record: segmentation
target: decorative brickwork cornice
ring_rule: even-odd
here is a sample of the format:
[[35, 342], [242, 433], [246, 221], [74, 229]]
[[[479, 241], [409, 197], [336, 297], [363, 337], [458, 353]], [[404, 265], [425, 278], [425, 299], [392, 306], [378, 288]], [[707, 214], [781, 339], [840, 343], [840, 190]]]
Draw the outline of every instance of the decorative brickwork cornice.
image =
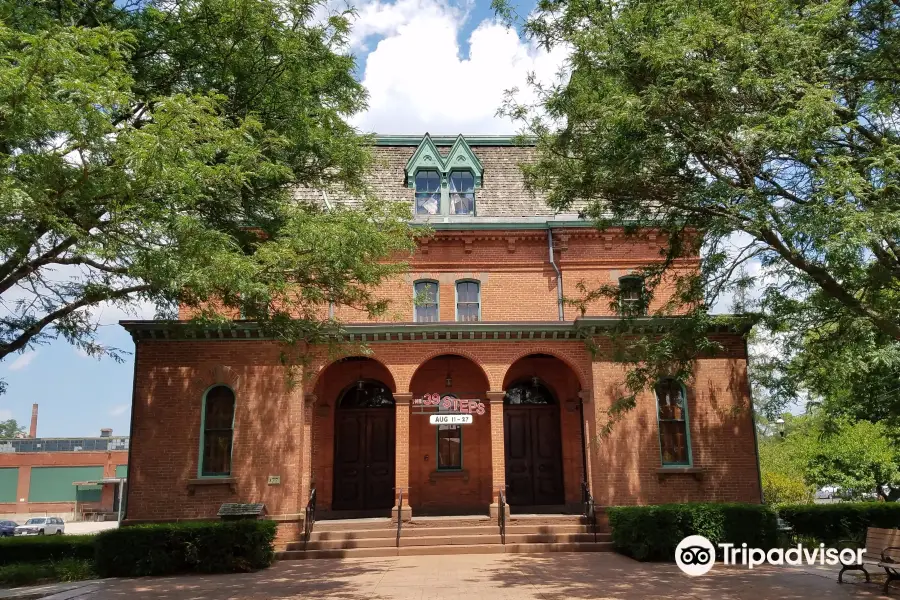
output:
[[[606, 334], [614, 330], [621, 332], [624, 324], [626, 333], [643, 334], [661, 333], [678, 324], [680, 317], [644, 317], [624, 321], [617, 317], [581, 317], [571, 321], [522, 322], [448, 322], [426, 323], [383, 323], [345, 325], [339, 335], [341, 341], [353, 343], [510, 341], [535, 340], [578, 341]], [[241, 341], [248, 340], [270, 340], [255, 322], [238, 320], [219, 325], [202, 325], [187, 321], [147, 321], [125, 320], [119, 323], [132, 335], [133, 340]], [[708, 333], [726, 333], [746, 335], [758, 319], [752, 315], [722, 315], [713, 321]]]

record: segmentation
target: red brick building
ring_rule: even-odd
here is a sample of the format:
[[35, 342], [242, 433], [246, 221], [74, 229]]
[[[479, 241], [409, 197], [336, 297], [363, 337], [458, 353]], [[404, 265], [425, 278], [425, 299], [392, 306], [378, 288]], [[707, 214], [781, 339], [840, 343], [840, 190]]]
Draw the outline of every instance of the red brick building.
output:
[[[276, 341], [265, 339], [253, 323], [237, 320], [232, 328], [197, 332], [178, 324], [144, 321], [122, 322], [137, 342], [127, 515], [130, 522], [214, 517], [222, 502], [264, 502], [269, 515], [284, 522], [284, 537], [297, 536], [310, 491], [316, 489], [319, 515], [393, 515], [496, 514], [501, 489], [512, 512], [580, 512], [583, 481], [599, 505], [639, 504], [702, 500], [759, 502], [761, 497], [747, 369], [745, 331], [723, 329], [714, 334], [726, 350], [710, 357], [698, 357], [694, 377], [685, 388], [669, 380], [640, 396], [637, 406], [606, 436], [600, 435], [625, 370], [612, 360], [605, 333], [620, 318], [603, 300], [581, 316], [560, 298], [576, 294], [579, 281], [637, 286], [632, 301], [641, 302], [640, 283], [631, 276], [636, 268], [658, 258], [661, 241], [653, 231], [631, 238], [616, 230], [600, 232], [576, 216], [555, 214], [525, 190], [518, 165], [529, 160], [534, 150], [497, 137], [426, 137], [379, 137], [372, 186], [381, 198], [410, 203], [417, 222], [429, 222], [435, 235], [420, 242], [407, 274], [378, 291], [392, 302], [386, 316], [377, 323], [339, 305], [330, 308], [346, 325], [349, 344], [364, 343], [370, 352], [335, 358], [323, 348], [307, 348], [309, 374], [299, 385], [289, 388]], [[435, 413], [472, 413], [465, 424], [430, 424]], [[319, 203], [346, 200], [306, 189], [300, 195]], [[601, 350], [592, 356], [586, 343], [590, 338]], [[696, 268], [696, 261], [685, 261], [679, 268]]]

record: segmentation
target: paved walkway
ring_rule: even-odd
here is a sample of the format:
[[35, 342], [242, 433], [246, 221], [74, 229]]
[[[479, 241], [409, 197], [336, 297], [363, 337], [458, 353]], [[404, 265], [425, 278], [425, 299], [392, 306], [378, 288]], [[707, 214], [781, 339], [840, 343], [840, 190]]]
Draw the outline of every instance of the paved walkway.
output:
[[109, 581], [90, 598], [108, 600], [157, 599], [174, 600], [252, 599], [417, 600], [639, 599], [652, 598], [679, 600], [692, 599], [740, 599], [755, 600], [812, 598], [823, 599], [880, 598], [880, 586], [876, 584], [853, 583], [840, 585], [836, 581], [836, 569], [784, 569], [771, 567], [749, 570], [717, 566], [706, 576], [695, 578], [684, 576], [674, 564], [640, 563], [613, 553], [560, 553], [532, 555], [481, 555], [427, 556], [374, 559], [342, 559], [281, 562], [267, 570], [251, 574], [154, 578]]

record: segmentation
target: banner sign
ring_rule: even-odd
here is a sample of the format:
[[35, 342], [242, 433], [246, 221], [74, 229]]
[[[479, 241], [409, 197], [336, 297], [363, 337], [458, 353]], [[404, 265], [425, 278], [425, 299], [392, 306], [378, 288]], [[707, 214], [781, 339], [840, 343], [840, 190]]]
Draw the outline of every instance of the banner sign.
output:
[[441, 395], [437, 393], [431, 393], [412, 400], [412, 407], [417, 414], [428, 414], [434, 416], [435, 414], [460, 415], [484, 415], [486, 411], [484, 403], [478, 399], [457, 398], [451, 395]]
[[431, 414], [428, 422], [433, 425], [456, 425], [473, 424], [473, 416], [470, 414]]

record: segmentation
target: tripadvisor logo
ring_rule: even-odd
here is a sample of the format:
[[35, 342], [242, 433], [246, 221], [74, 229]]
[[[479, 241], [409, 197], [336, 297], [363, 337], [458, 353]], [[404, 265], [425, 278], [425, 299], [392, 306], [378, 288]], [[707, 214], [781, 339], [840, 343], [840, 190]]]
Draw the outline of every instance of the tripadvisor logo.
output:
[[705, 575], [714, 565], [717, 551], [717, 547], [725, 565], [745, 565], [750, 569], [763, 564], [799, 566], [805, 564], [834, 566], [838, 564], [849, 565], [862, 565], [865, 549], [849, 549], [825, 548], [824, 544], [811, 548], [805, 548], [801, 544], [787, 549], [774, 548], [767, 551], [759, 548], [749, 548], [745, 542], [739, 547], [732, 543], [719, 543], [716, 548], [705, 536], [693, 535], [685, 538], [676, 546], [675, 557], [676, 563], [682, 572], [690, 576]]

